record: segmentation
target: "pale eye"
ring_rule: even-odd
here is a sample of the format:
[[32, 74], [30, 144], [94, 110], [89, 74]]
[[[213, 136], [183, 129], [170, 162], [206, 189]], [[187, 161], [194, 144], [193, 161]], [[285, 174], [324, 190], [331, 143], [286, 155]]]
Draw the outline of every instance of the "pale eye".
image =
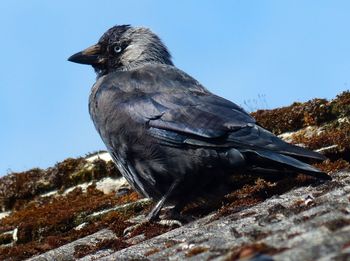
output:
[[115, 48], [113, 49], [115, 53], [120, 53], [122, 50], [121, 46], [117, 45], [113, 47]]

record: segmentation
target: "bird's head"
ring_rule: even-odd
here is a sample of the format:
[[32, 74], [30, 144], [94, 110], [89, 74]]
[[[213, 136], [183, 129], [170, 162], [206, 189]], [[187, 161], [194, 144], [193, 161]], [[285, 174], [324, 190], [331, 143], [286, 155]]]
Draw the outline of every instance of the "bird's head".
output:
[[68, 58], [69, 61], [93, 66], [98, 76], [101, 76], [117, 70], [126, 70], [140, 66], [149, 63], [159, 63], [172, 65], [171, 56], [169, 52], [158, 36], [146, 28], [140, 27], [132, 27], [128, 25], [121, 25], [119, 26], [114, 26], [102, 35], [97, 44], [93, 45], [82, 51], [75, 54]]

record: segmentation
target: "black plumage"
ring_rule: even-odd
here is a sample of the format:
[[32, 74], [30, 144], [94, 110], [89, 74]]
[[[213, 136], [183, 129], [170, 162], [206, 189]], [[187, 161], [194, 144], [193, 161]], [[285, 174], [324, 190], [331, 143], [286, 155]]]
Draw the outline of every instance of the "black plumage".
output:
[[240, 171], [252, 173], [257, 172], [279, 172], [302, 173], [321, 179], [331, 179], [328, 175], [303, 162], [308, 159], [323, 160], [325, 157], [318, 153], [286, 143], [257, 124], [254, 119], [239, 106], [210, 92], [194, 79], [173, 65], [169, 52], [159, 38], [148, 29], [124, 25], [112, 27], [101, 38], [97, 44], [70, 57], [70, 61], [92, 65], [97, 73], [98, 78], [92, 89], [89, 102], [89, 111], [96, 128], [99, 133], [119, 170], [132, 186], [143, 195], [159, 201], [150, 214], [150, 218], [156, 218], [164, 204], [172, 203], [179, 209], [193, 198], [204, 196], [207, 192], [204, 188], [210, 185], [219, 187], [225, 183], [226, 178]]

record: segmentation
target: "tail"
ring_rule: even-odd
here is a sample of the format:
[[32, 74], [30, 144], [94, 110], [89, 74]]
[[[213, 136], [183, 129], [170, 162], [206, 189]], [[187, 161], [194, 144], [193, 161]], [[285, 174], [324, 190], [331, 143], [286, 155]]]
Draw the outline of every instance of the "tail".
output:
[[322, 180], [331, 180], [332, 178], [324, 172], [321, 171], [308, 164], [301, 161], [290, 156], [284, 155], [277, 152], [272, 151], [258, 150], [253, 151], [246, 151], [244, 154], [250, 162], [254, 162], [257, 167], [261, 169], [274, 169], [276, 170], [286, 168], [297, 173], [301, 173], [315, 177]]

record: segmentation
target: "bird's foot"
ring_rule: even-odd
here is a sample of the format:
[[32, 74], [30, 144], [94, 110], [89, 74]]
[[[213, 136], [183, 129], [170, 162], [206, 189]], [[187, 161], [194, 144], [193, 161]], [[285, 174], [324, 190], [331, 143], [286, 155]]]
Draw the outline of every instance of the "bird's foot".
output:
[[134, 232], [137, 228], [141, 227], [144, 223], [140, 223], [138, 224], [137, 224], [130, 226], [125, 229], [124, 228], [123, 235], [123, 236], [128, 238], [129, 237], [131, 236], [132, 232]]
[[182, 214], [181, 213], [178, 208], [174, 207], [173, 207], [164, 212], [163, 216], [162, 214], [161, 216], [161, 220], [172, 220], [177, 221], [181, 224], [186, 224], [191, 222], [195, 220], [194, 216]]
[[136, 229], [149, 222], [149, 219], [144, 215], [140, 215], [138, 216], [137, 216], [128, 220], [128, 222], [135, 224], [130, 226], [125, 229], [124, 228], [123, 235], [125, 237], [129, 237]]

